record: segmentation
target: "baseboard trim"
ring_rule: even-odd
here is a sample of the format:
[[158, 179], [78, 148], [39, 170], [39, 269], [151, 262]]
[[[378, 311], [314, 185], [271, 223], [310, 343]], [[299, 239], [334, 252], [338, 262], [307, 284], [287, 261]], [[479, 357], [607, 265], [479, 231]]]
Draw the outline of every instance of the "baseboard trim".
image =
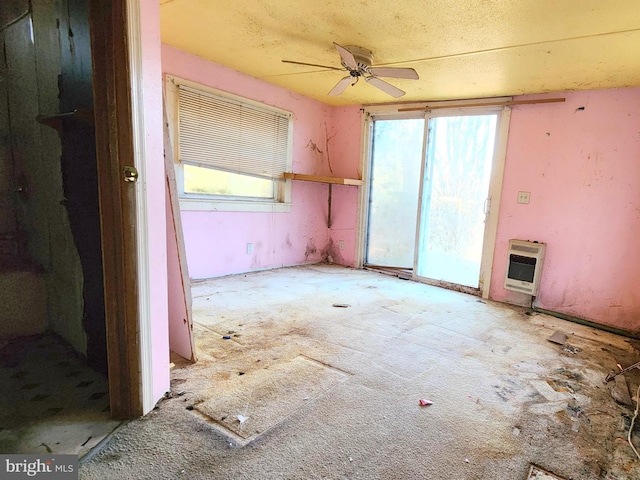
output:
[[601, 324], [577, 317], [562, 313], [540, 308], [534, 306], [532, 310], [539, 313], [545, 314], [586, 326], [611, 333], [634, 339], [640, 340], [640, 336], [636, 331], [636, 333], [626, 330]]

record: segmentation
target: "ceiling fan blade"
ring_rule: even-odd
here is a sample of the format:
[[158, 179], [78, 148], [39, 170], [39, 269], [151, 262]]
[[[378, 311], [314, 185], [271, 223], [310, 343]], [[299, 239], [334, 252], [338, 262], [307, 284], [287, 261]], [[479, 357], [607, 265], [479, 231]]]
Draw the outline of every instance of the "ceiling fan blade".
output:
[[282, 60], [283, 63], [295, 64], [296, 65], [308, 66], [324, 68], [329, 69], [342, 71], [345, 68], [339, 68], [331, 66], [328, 66], [310, 63], [286, 60]]
[[419, 79], [417, 72], [412, 68], [406, 68], [384, 67], [371, 67], [367, 70], [374, 75], [384, 77], [392, 78], [415, 79]]
[[371, 84], [376, 87], [388, 94], [396, 98], [403, 96], [405, 93], [404, 91], [378, 78], [374, 76], [370, 76], [372, 77], [365, 78], [366, 82]]
[[338, 51], [341, 57], [343, 64], [347, 66], [349, 69], [358, 70], [358, 65], [353, 54], [343, 47], [334, 42], [334, 46]]
[[345, 90], [351, 83], [352, 81], [352, 76], [348, 76], [343, 78], [333, 87], [333, 89], [327, 94], [331, 96], [336, 96], [342, 94]]

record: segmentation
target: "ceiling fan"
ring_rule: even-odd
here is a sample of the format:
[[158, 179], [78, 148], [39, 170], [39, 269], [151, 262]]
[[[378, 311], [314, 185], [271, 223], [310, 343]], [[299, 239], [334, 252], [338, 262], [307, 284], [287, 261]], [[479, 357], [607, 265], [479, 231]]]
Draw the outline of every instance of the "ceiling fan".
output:
[[403, 96], [405, 92], [378, 77], [413, 79], [419, 79], [417, 72], [412, 68], [380, 67], [372, 67], [373, 57], [371, 51], [358, 46], [341, 46], [334, 42], [334, 46], [339, 52], [341, 59], [342, 68], [288, 60], [282, 60], [282, 62], [292, 64], [324, 68], [348, 72], [350, 74], [340, 80], [331, 90], [328, 94], [334, 96], [342, 94], [350, 84], [355, 85], [361, 77], [368, 83], [396, 98]]

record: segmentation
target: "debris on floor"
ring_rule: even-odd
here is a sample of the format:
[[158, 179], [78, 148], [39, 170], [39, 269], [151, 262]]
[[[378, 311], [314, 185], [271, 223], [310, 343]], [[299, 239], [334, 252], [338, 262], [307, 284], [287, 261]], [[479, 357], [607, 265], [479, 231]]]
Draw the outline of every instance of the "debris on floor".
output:
[[[477, 298], [353, 270], [344, 270], [346, 276], [318, 276], [317, 267], [255, 274], [235, 283], [233, 278], [214, 279], [199, 286], [194, 296], [194, 335], [200, 358], [197, 364], [178, 365], [172, 372], [173, 382], [187, 378], [174, 392], [187, 391], [187, 395], [170, 399], [153, 417], [175, 426], [173, 415], [184, 417], [190, 435], [218, 459], [232, 443], [237, 461], [224, 463], [212, 475], [239, 478], [236, 474], [249, 468], [245, 478], [259, 478], [264, 458], [280, 466], [281, 447], [294, 446], [301, 458], [315, 455], [320, 440], [328, 460], [338, 458], [365, 471], [380, 468], [377, 457], [344, 452], [354, 429], [335, 426], [358, 424], [358, 451], [378, 451], [380, 427], [393, 436], [414, 433], [419, 449], [402, 449], [389, 442], [397, 462], [417, 467], [424, 461], [434, 478], [526, 479], [532, 463], [545, 467], [532, 471], [531, 479], [560, 480], [544, 469], [578, 480], [637, 480], [640, 464], [627, 441], [630, 429], [635, 445], [640, 443], [640, 425], [631, 428], [635, 405], [623, 405], [612, 398], [613, 379], [606, 387], [603, 382], [611, 367], [615, 373], [640, 359], [640, 342], [541, 314], [525, 317], [523, 308], [476, 302]], [[212, 308], [205, 294], [219, 290], [218, 281], [228, 293], [216, 301], [225, 307], [224, 315], [208, 316]], [[432, 462], [432, 457], [441, 451], [443, 434], [451, 437], [451, 463]], [[625, 374], [629, 390], [634, 393], [640, 381], [640, 369]], [[291, 464], [281, 473], [290, 478], [309, 477]], [[123, 440], [119, 454], [136, 461]], [[237, 291], [247, 292], [253, 300], [251, 306]], [[457, 364], [456, 375], [446, 375], [447, 367]], [[229, 335], [234, 342], [219, 342], [222, 335]], [[412, 476], [410, 471], [402, 471], [396, 478]], [[114, 462], [104, 463], [105, 473]], [[237, 333], [242, 333], [241, 342], [235, 342]], [[349, 306], [348, 312], [333, 310]], [[242, 424], [238, 413], [248, 418]], [[459, 427], [474, 424], [473, 430]]]
[[572, 431], [577, 433], [580, 428], [580, 419], [586, 418], [587, 423], [589, 419], [585, 417], [585, 411], [582, 407], [569, 403], [565, 410], [569, 417], [572, 423]]
[[564, 477], [560, 477], [537, 466], [532, 464], [528, 475], [526, 480], [566, 480]]
[[560, 368], [555, 369], [555, 373], [561, 375], [569, 380], [580, 382], [584, 380], [584, 376], [578, 372], [573, 371], [569, 369], [562, 367], [558, 367]]
[[623, 374], [631, 370], [638, 368], [640, 369], [640, 362], [638, 362], [628, 367], [623, 369], [621, 365], [617, 364], [618, 367], [620, 371], [616, 373], [609, 373], [605, 379], [605, 382], [608, 382], [612, 380], [619, 375]]
[[623, 405], [629, 406], [633, 406], [626, 379], [623, 375], [616, 375], [615, 378], [615, 383], [612, 387], [611, 392], [612, 397], [619, 403]]
[[548, 341], [561, 345], [564, 345], [568, 338], [568, 336], [559, 331], [555, 331], [548, 339]]
[[582, 350], [581, 348], [575, 347], [568, 344], [563, 345], [563, 346], [562, 350], [569, 353], [574, 354], [581, 352]]

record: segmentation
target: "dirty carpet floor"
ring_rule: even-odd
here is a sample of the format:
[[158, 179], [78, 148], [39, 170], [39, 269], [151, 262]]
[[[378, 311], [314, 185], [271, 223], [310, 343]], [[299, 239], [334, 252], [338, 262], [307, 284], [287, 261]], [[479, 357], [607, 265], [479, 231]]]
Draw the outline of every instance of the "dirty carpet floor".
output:
[[[640, 360], [639, 342], [523, 309], [481, 300], [476, 297], [379, 274], [328, 265], [315, 265], [226, 277], [193, 284], [195, 332], [199, 361], [193, 365], [178, 362], [172, 373], [172, 390], [150, 415], [121, 427], [102, 450], [81, 465], [79, 478], [88, 479], [415, 479], [526, 479], [533, 464], [564, 479], [640, 479], [640, 465], [626, 440], [634, 407], [617, 403], [603, 378], [619, 364], [628, 365]], [[640, 372], [632, 371], [623, 379], [634, 393], [640, 381]], [[547, 340], [556, 330], [568, 335], [564, 346]], [[420, 407], [419, 399], [429, 400], [433, 404]], [[640, 441], [640, 430], [636, 428], [635, 441]]]

